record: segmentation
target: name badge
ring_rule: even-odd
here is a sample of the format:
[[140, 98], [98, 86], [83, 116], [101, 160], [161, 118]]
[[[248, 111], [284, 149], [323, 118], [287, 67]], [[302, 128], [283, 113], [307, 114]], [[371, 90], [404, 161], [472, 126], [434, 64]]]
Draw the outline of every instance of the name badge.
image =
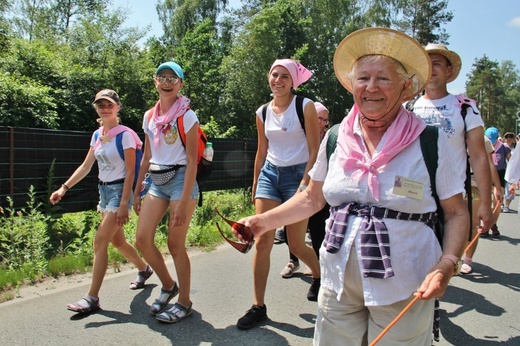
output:
[[397, 175], [395, 178], [392, 192], [397, 195], [413, 198], [419, 200], [423, 200], [424, 183], [421, 181], [408, 178]]

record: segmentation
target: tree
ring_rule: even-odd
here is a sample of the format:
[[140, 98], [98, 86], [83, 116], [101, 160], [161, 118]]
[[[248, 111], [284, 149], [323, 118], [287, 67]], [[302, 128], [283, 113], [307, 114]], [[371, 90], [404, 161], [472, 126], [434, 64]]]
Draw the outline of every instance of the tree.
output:
[[390, 3], [395, 3], [400, 13], [394, 21], [394, 25], [400, 30], [407, 33], [418, 41], [424, 46], [430, 43], [447, 43], [449, 35], [441, 25], [448, 23], [453, 19], [453, 13], [447, 10], [448, 0], [398, 0], [396, 1], [387, 1]]
[[468, 96], [474, 98], [477, 102], [486, 125], [491, 126], [497, 123], [499, 116], [498, 117], [499, 101], [499, 96], [503, 94], [503, 90], [501, 87], [500, 82], [499, 65], [497, 61], [492, 61], [485, 55], [480, 59], [475, 59], [472, 69], [468, 75], [468, 80], [466, 83], [466, 88]]

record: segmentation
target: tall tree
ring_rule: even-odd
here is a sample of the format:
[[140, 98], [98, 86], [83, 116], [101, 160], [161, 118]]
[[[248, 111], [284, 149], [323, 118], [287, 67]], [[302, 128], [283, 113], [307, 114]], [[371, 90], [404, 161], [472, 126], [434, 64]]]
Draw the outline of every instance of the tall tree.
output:
[[400, 13], [394, 21], [394, 25], [399, 29], [413, 37], [423, 45], [430, 43], [447, 43], [449, 36], [445, 29], [440, 26], [450, 22], [453, 18], [453, 13], [447, 10], [448, 0], [396, 0], [387, 2], [396, 6]]
[[490, 60], [485, 54], [482, 58], [476, 59], [468, 76], [468, 80], [466, 83], [466, 88], [468, 96], [474, 98], [477, 102], [479, 106], [485, 122], [487, 126], [497, 125], [496, 124], [499, 118], [498, 114], [499, 104], [499, 97], [503, 94], [503, 90], [500, 84], [500, 76], [499, 65], [497, 61]]

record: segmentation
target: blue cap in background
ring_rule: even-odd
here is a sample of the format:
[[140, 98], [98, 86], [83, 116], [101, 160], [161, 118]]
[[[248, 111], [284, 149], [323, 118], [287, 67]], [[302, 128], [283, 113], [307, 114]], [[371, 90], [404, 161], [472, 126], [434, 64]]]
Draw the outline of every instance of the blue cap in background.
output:
[[489, 128], [485, 130], [485, 136], [489, 138], [491, 140], [492, 144], [495, 144], [496, 140], [497, 140], [499, 135], [499, 131], [497, 128], [493, 127], [489, 127]]
[[156, 71], [156, 75], [161, 71], [165, 69], [171, 69], [177, 76], [183, 80], [184, 80], [184, 76], [182, 68], [177, 63], [170, 61], [171, 62], [166, 62], [161, 64], [157, 69]]

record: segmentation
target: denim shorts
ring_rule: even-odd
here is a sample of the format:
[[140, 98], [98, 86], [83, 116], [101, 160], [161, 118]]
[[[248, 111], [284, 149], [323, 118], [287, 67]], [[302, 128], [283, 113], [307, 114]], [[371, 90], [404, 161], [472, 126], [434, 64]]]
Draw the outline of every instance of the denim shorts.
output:
[[[123, 191], [123, 187], [124, 183], [118, 183], [111, 185], [98, 185], [98, 187], [100, 198], [97, 210], [101, 212], [107, 211], [116, 213], [120, 205], [122, 195]], [[133, 206], [133, 192], [131, 192], [128, 204], [128, 208], [131, 210]]]
[[[156, 197], [170, 201], [175, 201], [179, 200], [182, 194], [184, 186], [184, 180], [186, 169], [185, 165], [177, 170], [175, 176], [167, 183], [163, 185], [157, 186], [151, 182], [150, 187], [148, 193]], [[197, 199], [199, 194], [198, 184], [195, 182], [191, 192], [190, 199]]]
[[298, 188], [304, 175], [307, 163], [303, 163], [291, 166], [282, 167], [278, 167], [266, 160], [265, 164], [262, 168], [258, 178], [256, 193], [254, 198], [262, 198], [276, 201], [282, 203], [286, 201], [295, 195]]

